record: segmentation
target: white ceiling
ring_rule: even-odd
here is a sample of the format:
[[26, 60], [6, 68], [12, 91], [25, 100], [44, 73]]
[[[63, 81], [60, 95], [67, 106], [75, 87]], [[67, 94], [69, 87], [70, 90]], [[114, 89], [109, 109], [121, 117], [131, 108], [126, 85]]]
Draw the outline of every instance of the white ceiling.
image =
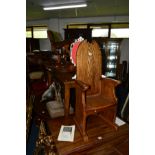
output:
[[[129, 16], [129, 0], [26, 0], [26, 19], [27, 21], [34, 20], [39, 20], [53, 18], [67, 18], [86, 17], [107, 16], [120, 16], [118, 15], [125, 16]], [[57, 5], [59, 4], [72, 3], [83, 2], [86, 1], [88, 6], [86, 8], [68, 9], [61, 10], [45, 11], [43, 10], [43, 6]]]

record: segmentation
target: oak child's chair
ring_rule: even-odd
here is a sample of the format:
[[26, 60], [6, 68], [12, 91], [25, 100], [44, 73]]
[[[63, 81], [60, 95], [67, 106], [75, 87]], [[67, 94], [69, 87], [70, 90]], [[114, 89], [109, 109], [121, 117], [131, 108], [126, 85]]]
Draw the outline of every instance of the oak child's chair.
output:
[[91, 115], [97, 115], [103, 120], [103, 124], [104, 122], [108, 124], [112, 127], [117, 130], [117, 126], [115, 123], [116, 112], [117, 106], [117, 99], [115, 95], [115, 88], [120, 82], [116, 80], [104, 77], [102, 77], [102, 65], [101, 52], [98, 45], [95, 41], [92, 41], [92, 43], [90, 43], [85, 40], [83, 41], [82, 41], [78, 47], [76, 55], [76, 66], [77, 68], [75, 84], [76, 86], [76, 94], [75, 115], [74, 120], [82, 136], [84, 141], [88, 141], [88, 136], [86, 132], [87, 126], [87, 117]]

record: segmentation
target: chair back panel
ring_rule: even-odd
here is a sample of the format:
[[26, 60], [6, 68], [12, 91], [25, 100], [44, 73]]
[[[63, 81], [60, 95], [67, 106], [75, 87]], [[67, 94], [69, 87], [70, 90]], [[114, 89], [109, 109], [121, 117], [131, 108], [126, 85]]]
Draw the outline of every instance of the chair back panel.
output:
[[90, 85], [90, 89], [88, 90], [87, 95], [94, 95], [100, 93], [100, 82], [102, 71], [102, 59], [101, 52], [97, 43], [94, 41], [91, 43], [90, 43], [85, 40], [81, 42], [78, 48], [77, 54], [76, 57], [77, 65], [76, 63], [77, 69], [77, 80], [79, 80], [89, 85]]
[[48, 30], [47, 29], [47, 34], [49, 39], [51, 43], [54, 43], [55, 41], [54, 35], [52, 31]]

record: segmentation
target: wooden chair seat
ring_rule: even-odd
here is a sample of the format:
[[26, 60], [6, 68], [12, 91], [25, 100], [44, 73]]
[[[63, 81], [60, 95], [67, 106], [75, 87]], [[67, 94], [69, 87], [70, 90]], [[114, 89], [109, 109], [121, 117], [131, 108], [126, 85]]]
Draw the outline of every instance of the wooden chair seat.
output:
[[102, 111], [104, 111], [102, 110], [107, 108], [105, 107], [115, 106], [115, 102], [112, 100], [110, 98], [99, 95], [97, 96], [95, 96], [91, 97], [93, 96], [87, 97], [86, 98], [86, 102], [89, 104], [86, 104], [86, 111], [91, 111], [89, 110], [94, 111], [99, 111], [97, 110]]

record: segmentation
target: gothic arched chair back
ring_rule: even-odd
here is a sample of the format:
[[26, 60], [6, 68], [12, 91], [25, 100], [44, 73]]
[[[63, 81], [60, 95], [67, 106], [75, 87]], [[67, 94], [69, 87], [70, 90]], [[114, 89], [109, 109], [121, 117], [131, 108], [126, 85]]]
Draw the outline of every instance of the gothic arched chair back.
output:
[[95, 42], [91, 43], [90, 43], [85, 40], [79, 47], [78, 49], [77, 56], [77, 65], [76, 63], [77, 69], [77, 79], [89, 85], [90, 87], [91, 88], [87, 91], [87, 95], [94, 95], [99, 93], [100, 91], [100, 85], [101, 71], [101, 52], [98, 48], [97, 44]]

